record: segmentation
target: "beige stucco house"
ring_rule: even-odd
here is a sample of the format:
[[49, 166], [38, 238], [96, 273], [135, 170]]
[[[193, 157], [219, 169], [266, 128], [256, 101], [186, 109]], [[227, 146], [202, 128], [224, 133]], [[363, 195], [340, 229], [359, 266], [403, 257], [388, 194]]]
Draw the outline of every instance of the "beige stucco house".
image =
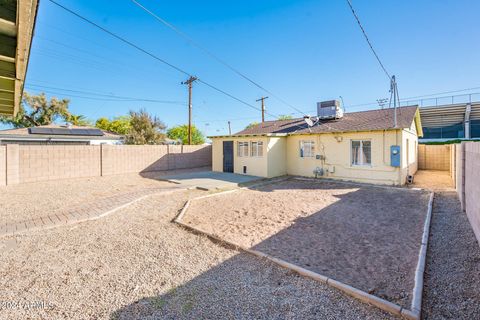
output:
[[404, 185], [408, 175], [413, 175], [417, 170], [417, 152], [418, 136], [423, 136], [418, 106], [397, 108], [396, 115], [397, 121], [395, 126], [395, 109], [386, 109], [346, 113], [339, 119], [321, 120], [312, 126], [308, 125], [304, 118], [287, 120], [267, 121], [232, 135], [210, 137], [212, 141], [212, 171], [229, 172], [267, 177], [290, 175], [347, 180], [379, 184]]

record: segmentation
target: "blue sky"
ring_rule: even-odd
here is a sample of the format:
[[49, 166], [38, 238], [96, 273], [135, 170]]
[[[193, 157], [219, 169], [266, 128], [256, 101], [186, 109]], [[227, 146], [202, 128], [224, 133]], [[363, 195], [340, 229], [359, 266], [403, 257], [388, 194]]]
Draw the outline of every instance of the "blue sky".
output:
[[[369, 49], [345, 1], [270, 0], [218, 1], [170, 1], [138, 0], [144, 5], [174, 25], [221, 58], [275, 94], [299, 109], [313, 114], [318, 101], [343, 97], [348, 112], [368, 109], [376, 106], [351, 106], [375, 101], [388, 96], [389, 83]], [[187, 89], [182, 83], [186, 76], [141, 53], [62, 10], [47, 0], [42, 0], [40, 6], [26, 84], [27, 91], [34, 93], [44, 91], [50, 96], [70, 97], [70, 110], [94, 120], [101, 116], [112, 117], [126, 114], [129, 110], [143, 108], [161, 118], [169, 127], [187, 122]], [[389, 72], [397, 76], [400, 98], [480, 86], [480, 27], [478, 23], [479, 1], [367, 1], [351, 0], [373, 44]], [[253, 105], [260, 105], [254, 100], [268, 94], [236, 75], [147, 14], [128, 0], [109, 1], [103, 0], [56, 0], [62, 4], [173, 64]], [[207, 136], [228, 133], [227, 121], [231, 120], [233, 132], [238, 131], [253, 121], [260, 121], [260, 113], [197, 82], [193, 91], [193, 121]], [[289, 114], [296, 111], [271, 96], [266, 102], [267, 110], [273, 114]], [[179, 102], [175, 104], [141, 101], [113, 101], [112, 95], [152, 100], [165, 100]]]

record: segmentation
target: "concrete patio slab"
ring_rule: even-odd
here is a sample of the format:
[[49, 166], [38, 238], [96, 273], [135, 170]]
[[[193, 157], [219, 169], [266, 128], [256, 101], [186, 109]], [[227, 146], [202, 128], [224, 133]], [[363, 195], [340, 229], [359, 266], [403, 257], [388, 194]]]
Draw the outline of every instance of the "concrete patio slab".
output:
[[263, 179], [262, 177], [230, 173], [207, 171], [200, 172], [194, 172], [172, 175], [163, 176], [162, 178], [170, 182], [176, 183], [188, 187], [195, 187], [207, 190], [229, 188], [241, 186], [245, 184]]

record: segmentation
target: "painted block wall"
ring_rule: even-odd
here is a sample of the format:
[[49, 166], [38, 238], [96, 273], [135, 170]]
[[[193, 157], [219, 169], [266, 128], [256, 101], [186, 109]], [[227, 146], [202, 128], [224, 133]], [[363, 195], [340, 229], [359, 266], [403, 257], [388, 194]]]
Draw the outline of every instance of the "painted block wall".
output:
[[5, 186], [6, 184], [6, 146], [0, 146], [0, 186]]
[[451, 167], [450, 145], [424, 145], [420, 144], [418, 150], [419, 161], [418, 162], [420, 170], [431, 170], [450, 171]]
[[74, 178], [91, 177], [107, 175], [192, 168], [210, 166], [212, 153], [211, 146], [163, 146], [100, 145], [21, 145], [10, 144], [0, 147], [0, 185], [9, 185], [32, 182]]
[[[22, 183], [73, 178], [100, 176], [100, 146], [58, 145], [17, 145], [19, 148], [19, 157], [18, 161], [19, 167], [19, 179], [18, 183]], [[15, 184], [10, 180], [7, 184]], [[9, 149], [6, 153], [10, 153]], [[8, 145], [8, 148], [13, 145]]]
[[480, 245], [480, 167], [480, 142], [469, 142], [465, 144], [465, 173], [464, 175], [465, 179], [464, 186], [465, 190], [464, 194], [465, 198], [464, 202], [465, 204], [465, 210], [479, 243]]

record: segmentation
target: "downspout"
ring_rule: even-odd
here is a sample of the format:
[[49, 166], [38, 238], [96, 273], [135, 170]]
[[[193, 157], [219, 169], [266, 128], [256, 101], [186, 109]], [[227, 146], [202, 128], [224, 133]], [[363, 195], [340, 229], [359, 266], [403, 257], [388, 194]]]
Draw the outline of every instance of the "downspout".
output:
[[[399, 176], [398, 181], [399, 183], [397, 184], [402, 185], [402, 182], [403, 158], [402, 146], [400, 145], [400, 166], [398, 170], [399, 170], [398, 176]], [[396, 130], [396, 135], [395, 133], [396, 141], [396, 145], [399, 145], [398, 142], [398, 134], [401, 134], [401, 130]]]

